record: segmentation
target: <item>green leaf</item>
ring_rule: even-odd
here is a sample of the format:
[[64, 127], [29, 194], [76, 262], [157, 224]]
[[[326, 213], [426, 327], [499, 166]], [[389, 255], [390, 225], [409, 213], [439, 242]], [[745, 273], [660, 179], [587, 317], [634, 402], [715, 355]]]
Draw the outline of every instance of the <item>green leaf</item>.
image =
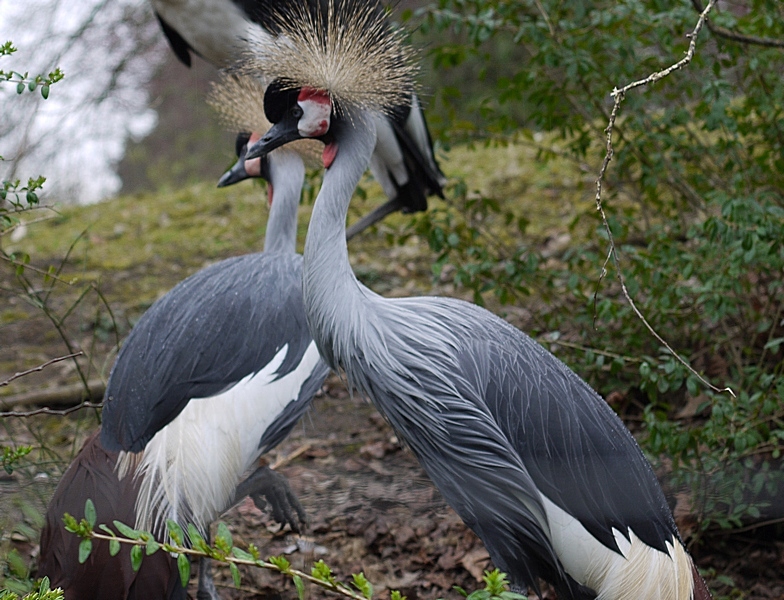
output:
[[322, 560], [318, 560], [311, 568], [311, 573], [313, 577], [321, 581], [335, 584], [335, 579], [332, 573], [331, 568]]
[[241, 583], [241, 576], [238, 568], [236, 564], [232, 562], [229, 565], [233, 581], [236, 588], [239, 588]]
[[116, 539], [109, 540], [109, 552], [112, 557], [116, 556], [120, 551], [121, 546], [120, 542]]
[[256, 560], [254, 556], [247, 552], [237, 547], [233, 547], [231, 553], [237, 558], [243, 560], [252, 561]]
[[79, 545], [78, 560], [81, 565], [88, 559], [92, 549], [92, 539], [82, 539]]
[[372, 584], [368, 581], [364, 575], [361, 571], [360, 573], [352, 575], [353, 583], [366, 599], [370, 600], [372, 598], [373, 590]]
[[229, 553], [233, 545], [232, 536], [227, 526], [223, 521], [218, 524], [215, 541], [215, 545], [225, 553]]
[[161, 546], [161, 544], [151, 538], [147, 542], [145, 549], [146, 555], [150, 556], [149, 555], [153, 554], [159, 550]]
[[131, 562], [132, 568], [134, 572], [138, 572], [141, 565], [144, 554], [141, 546], [136, 545], [131, 548]]
[[24, 82], [21, 82], [17, 84], [17, 86], [16, 90], [18, 94], [22, 94], [24, 92], [25, 86]]
[[188, 536], [193, 547], [203, 551], [207, 551], [209, 547], [205, 540], [194, 524], [188, 523], [187, 527], [188, 531]]
[[185, 538], [184, 533], [180, 525], [168, 518], [166, 522], [168, 533], [172, 540], [175, 544], [181, 546]]
[[91, 499], [88, 498], [85, 503], [85, 518], [92, 528], [95, 526], [96, 518], [97, 518], [94, 504]]
[[48, 99], [50, 90], [49, 85], [43, 85], [41, 88], [41, 94], [44, 99]]
[[65, 528], [68, 532], [77, 533], [79, 529], [79, 525], [77, 520], [73, 516], [68, 513], [64, 513], [62, 521], [63, 520]]
[[304, 583], [302, 579], [299, 575], [294, 575], [292, 578], [294, 583], [297, 590], [298, 598], [300, 600], [305, 600], [305, 588]]
[[288, 571], [290, 568], [290, 563], [285, 557], [281, 556], [270, 556], [267, 561], [274, 565], [282, 572]]
[[113, 520], [113, 524], [122, 535], [129, 539], [137, 540], [141, 538], [141, 532], [140, 532], [117, 520]]
[[190, 577], [190, 562], [186, 555], [180, 554], [177, 558], [177, 563], [178, 569], [180, 576], [180, 580], [183, 587], [187, 587]]

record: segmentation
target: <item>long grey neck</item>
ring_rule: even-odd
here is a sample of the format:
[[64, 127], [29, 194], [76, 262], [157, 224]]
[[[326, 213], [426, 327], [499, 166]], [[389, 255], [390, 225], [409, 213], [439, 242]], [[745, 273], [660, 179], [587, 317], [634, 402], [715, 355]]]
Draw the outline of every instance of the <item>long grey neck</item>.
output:
[[296, 253], [297, 218], [301, 192], [303, 185], [305, 172], [303, 162], [299, 155], [290, 150], [278, 149], [268, 155], [268, 160], [272, 190], [272, 203], [268, 220], [264, 245], [264, 251], [269, 253], [282, 252]]
[[310, 330], [323, 357], [332, 368], [337, 368], [342, 351], [350, 347], [354, 329], [362, 318], [362, 299], [370, 293], [356, 280], [349, 262], [345, 233], [347, 212], [352, 195], [369, 162], [375, 143], [376, 134], [372, 119], [366, 114], [357, 112], [345, 113], [331, 125], [335, 142], [338, 146], [337, 154], [332, 164], [325, 172], [321, 189], [316, 199], [308, 230], [304, 251], [303, 293], [306, 313]]

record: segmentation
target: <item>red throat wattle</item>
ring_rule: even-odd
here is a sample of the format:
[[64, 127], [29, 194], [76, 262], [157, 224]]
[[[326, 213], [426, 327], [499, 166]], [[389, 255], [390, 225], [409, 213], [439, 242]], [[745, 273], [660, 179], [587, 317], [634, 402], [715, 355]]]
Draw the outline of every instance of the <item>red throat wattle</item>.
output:
[[268, 190], [268, 205], [271, 209], [273, 202], [273, 195], [274, 193], [273, 188], [273, 184], [269, 181], [267, 186]]
[[323, 164], [325, 168], [329, 168], [333, 162], [337, 154], [338, 150], [338, 145], [336, 142], [332, 141], [325, 146], [322, 154], [322, 158]]

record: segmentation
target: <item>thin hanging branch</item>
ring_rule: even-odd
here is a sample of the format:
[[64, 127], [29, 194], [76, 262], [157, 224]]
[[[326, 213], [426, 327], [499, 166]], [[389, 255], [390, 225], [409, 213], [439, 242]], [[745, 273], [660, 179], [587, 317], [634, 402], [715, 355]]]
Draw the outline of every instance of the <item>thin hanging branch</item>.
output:
[[[607, 274], [607, 265], [612, 259], [623, 294], [634, 312], [657, 341], [663, 345], [671, 354], [706, 386], [717, 393], [727, 392], [735, 398], [735, 394], [730, 387], [719, 388], [710, 383], [676, 352], [650, 324], [638, 308], [628, 291], [620, 264], [620, 259], [602, 201], [603, 179], [614, 153], [612, 137], [620, 106], [628, 92], [633, 89], [654, 83], [689, 64], [694, 57], [697, 37], [705, 24], [709, 13], [717, 0], [710, 0], [700, 15], [693, 31], [687, 36], [690, 40], [687, 52], [681, 60], [663, 70], [655, 72], [645, 78], [630, 83], [619, 89], [615, 87], [611, 93], [614, 103], [608, 125], [605, 130], [606, 138], [606, 153], [596, 183], [596, 191], [595, 202], [610, 244], [608, 252], [602, 267], [599, 284]], [[595, 303], [598, 289], [594, 296]]]
[[39, 372], [48, 366], [56, 363], [83, 355], [83, 351], [78, 351], [70, 354], [52, 359], [36, 367], [20, 372], [18, 372], [9, 378], [3, 381], [0, 381], [0, 387], [6, 386], [15, 380], [35, 372]]

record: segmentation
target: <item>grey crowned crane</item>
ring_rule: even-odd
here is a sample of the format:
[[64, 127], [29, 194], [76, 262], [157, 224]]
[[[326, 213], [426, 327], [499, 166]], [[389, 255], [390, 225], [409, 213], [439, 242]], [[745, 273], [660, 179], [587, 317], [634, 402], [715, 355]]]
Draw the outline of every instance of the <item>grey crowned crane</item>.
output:
[[303, 158], [291, 149], [281, 149], [262, 159], [243, 161], [231, 171], [266, 177], [270, 183], [271, 208], [263, 252], [234, 257], [209, 266], [181, 282], [149, 308], [129, 334], [114, 364], [105, 395], [100, 443], [110, 452], [120, 451], [119, 476], [137, 480], [135, 526], [162, 535], [166, 519], [194, 524], [204, 533], [215, 518], [247, 494], [259, 504], [266, 495], [276, 519], [296, 529], [306, 518], [284, 478], [263, 466], [240, 484], [241, 475], [254, 465], [259, 456], [281, 442], [307, 408], [330, 371], [317, 352], [306, 325], [301, 290], [302, 257], [295, 252], [298, 207], [304, 176]]
[[[48, 506], [41, 541], [39, 572], [65, 591], [65, 599], [96, 600], [137, 599], [186, 599], [175, 560], [162, 551], [144, 559], [138, 573], [132, 570], [127, 548], [112, 558], [105, 543], [97, 542], [87, 562], [79, 563], [79, 538], [63, 530], [62, 514], [82, 515], [86, 498], [94, 502], [99, 522], [110, 524], [115, 520], [146, 529], [158, 529], [164, 518], [173, 518], [183, 525], [191, 519], [205, 529], [220, 512], [249, 495], [261, 509], [266, 495], [275, 519], [297, 531], [306, 516], [284, 479], [264, 466], [238, 485], [240, 475], [263, 452], [277, 444], [294, 425], [329, 372], [317, 356], [304, 324], [300, 286], [301, 258], [295, 254], [296, 216], [303, 167], [301, 159], [291, 152], [275, 152], [268, 160], [243, 161], [247, 136], [238, 140], [239, 161], [223, 179], [224, 186], [248, 177], [262, 177], [281, 183], [273, 195], [264, 253], [223, 261], [201, 271], [175, 288], [144, 316], [123, 349], [110, 379], [103, 434], [113, 447], [132, 448], [129, 440], [144, 439], [162, 422], [161, 412], [176, 411], [178, 402], [191, 402], [150, 440], [139, 457], [128, 455], [121, 462], [127, 470], [138, 463], [137, 472], [118, 477], [118, 451], [105, 449], [96, 435], [88, 440], [62, 478]], [[217, 338], [252, 333], [257, 337], [239, 344], [233, 357], [243, 362], [240, 372], [207, 368], [212, 354], [231, 350], [230, 344], [220, 347]], [[218, 600], [207, 561], [200, 561], [198, 598]], [[189, 387], [217, 385], [228, 390], [214, 398], [192, 399], [183, 397]], [[199, 319], [212, 317], [221, 309], [227, 325], [223, 331], [204, 329]], [[151, 419], [139, 439], [139, 419]], [[145, 379], [124, 387], [129, 377]], [[188, 365], [188, 352], [198, 357]], [[201, 316], [197, 313], [207, 303], [211, 304]], [[277, 307], [278, 300], [291, 302]]]
[[[174, 53], [188, 67], [191, 63], [191, 53], [195, 53], [219, 68], [231, 66], [242, 57], [252, 40], [277, 36], [282, 30], [275, 17], [276, 9], [298, 6], [301, 2], [319, 2], [319, 0], [151, 0], [151, 4]], [[426, 210], [428, 195], [443, 196], [442, 188], [446, 180], [435, 159], [431, 139], [417, 95], [410, 88], [406, 94], [401, 94], [401, 101], [385, 114], [375, 115], [376, 142], [370, 163], [372, 173], [382, 187], [389, 200], [348, 229], [347, 239], [394, 211], [413, 212]]]
[[413, 70], [398, 39], [364, 2], [331, 0], [324, 13], [305, 9], [284, 15], [285, 38], [258, 43], [251, 61], [273, 81], [265, 93], [265, 110], [274, 127], [246, 154], [249, 158], [304, 136], [322, 140], [325, 176], [313, 210], [305, 245], [303, 292], [308, 325], [323, 359], [334, 369], [343, 369], [349, 384], [366, 395], [410, 448], [450, 505], [484, 542], [495, 565], [509, 574], [515, 588], [537, 587], [539, 577], [553, 584], [560, 599], [669, 600], [708, 599], [710, 595], [685, 548], [652, 468], [628, 430], [600, 396], [558, 359], [525, 334], [493, 314], [470, 303], [444, 297], [382, 298], [359, 283], [351, 270], [343, 231], [350, 198], [373, 152], [375, 114], [397, 104]]
[[184, 600], [188, 598], [186, 590], [181, 584], [175, 558], [166, 553], [159, 552], [145, 558], [138, 572], [132, 570], [130, 556], [130, 547], [125, 545], [115, 557], [110, 556], [108, 542], [94, 541], [92, 553], [84, 563], [78, 562], [80, 538], [64, 530], [62, 516], [67, 512], [81, 519], [87, 497], [93, 500], [100, 523], [111, 524], [114, 519], [133, 524], [135, 517], [135, 501], [138, 490], [138, 482], [132, 478], [119, 479], [115, 470], [117, 453], [104, 450], [95, 434], [88, 439], [61, 479], [47, 509], [44, 526], [41, 532], [38, 577], [49, 576], [52, 589], [62, 587], [66, 600]]

